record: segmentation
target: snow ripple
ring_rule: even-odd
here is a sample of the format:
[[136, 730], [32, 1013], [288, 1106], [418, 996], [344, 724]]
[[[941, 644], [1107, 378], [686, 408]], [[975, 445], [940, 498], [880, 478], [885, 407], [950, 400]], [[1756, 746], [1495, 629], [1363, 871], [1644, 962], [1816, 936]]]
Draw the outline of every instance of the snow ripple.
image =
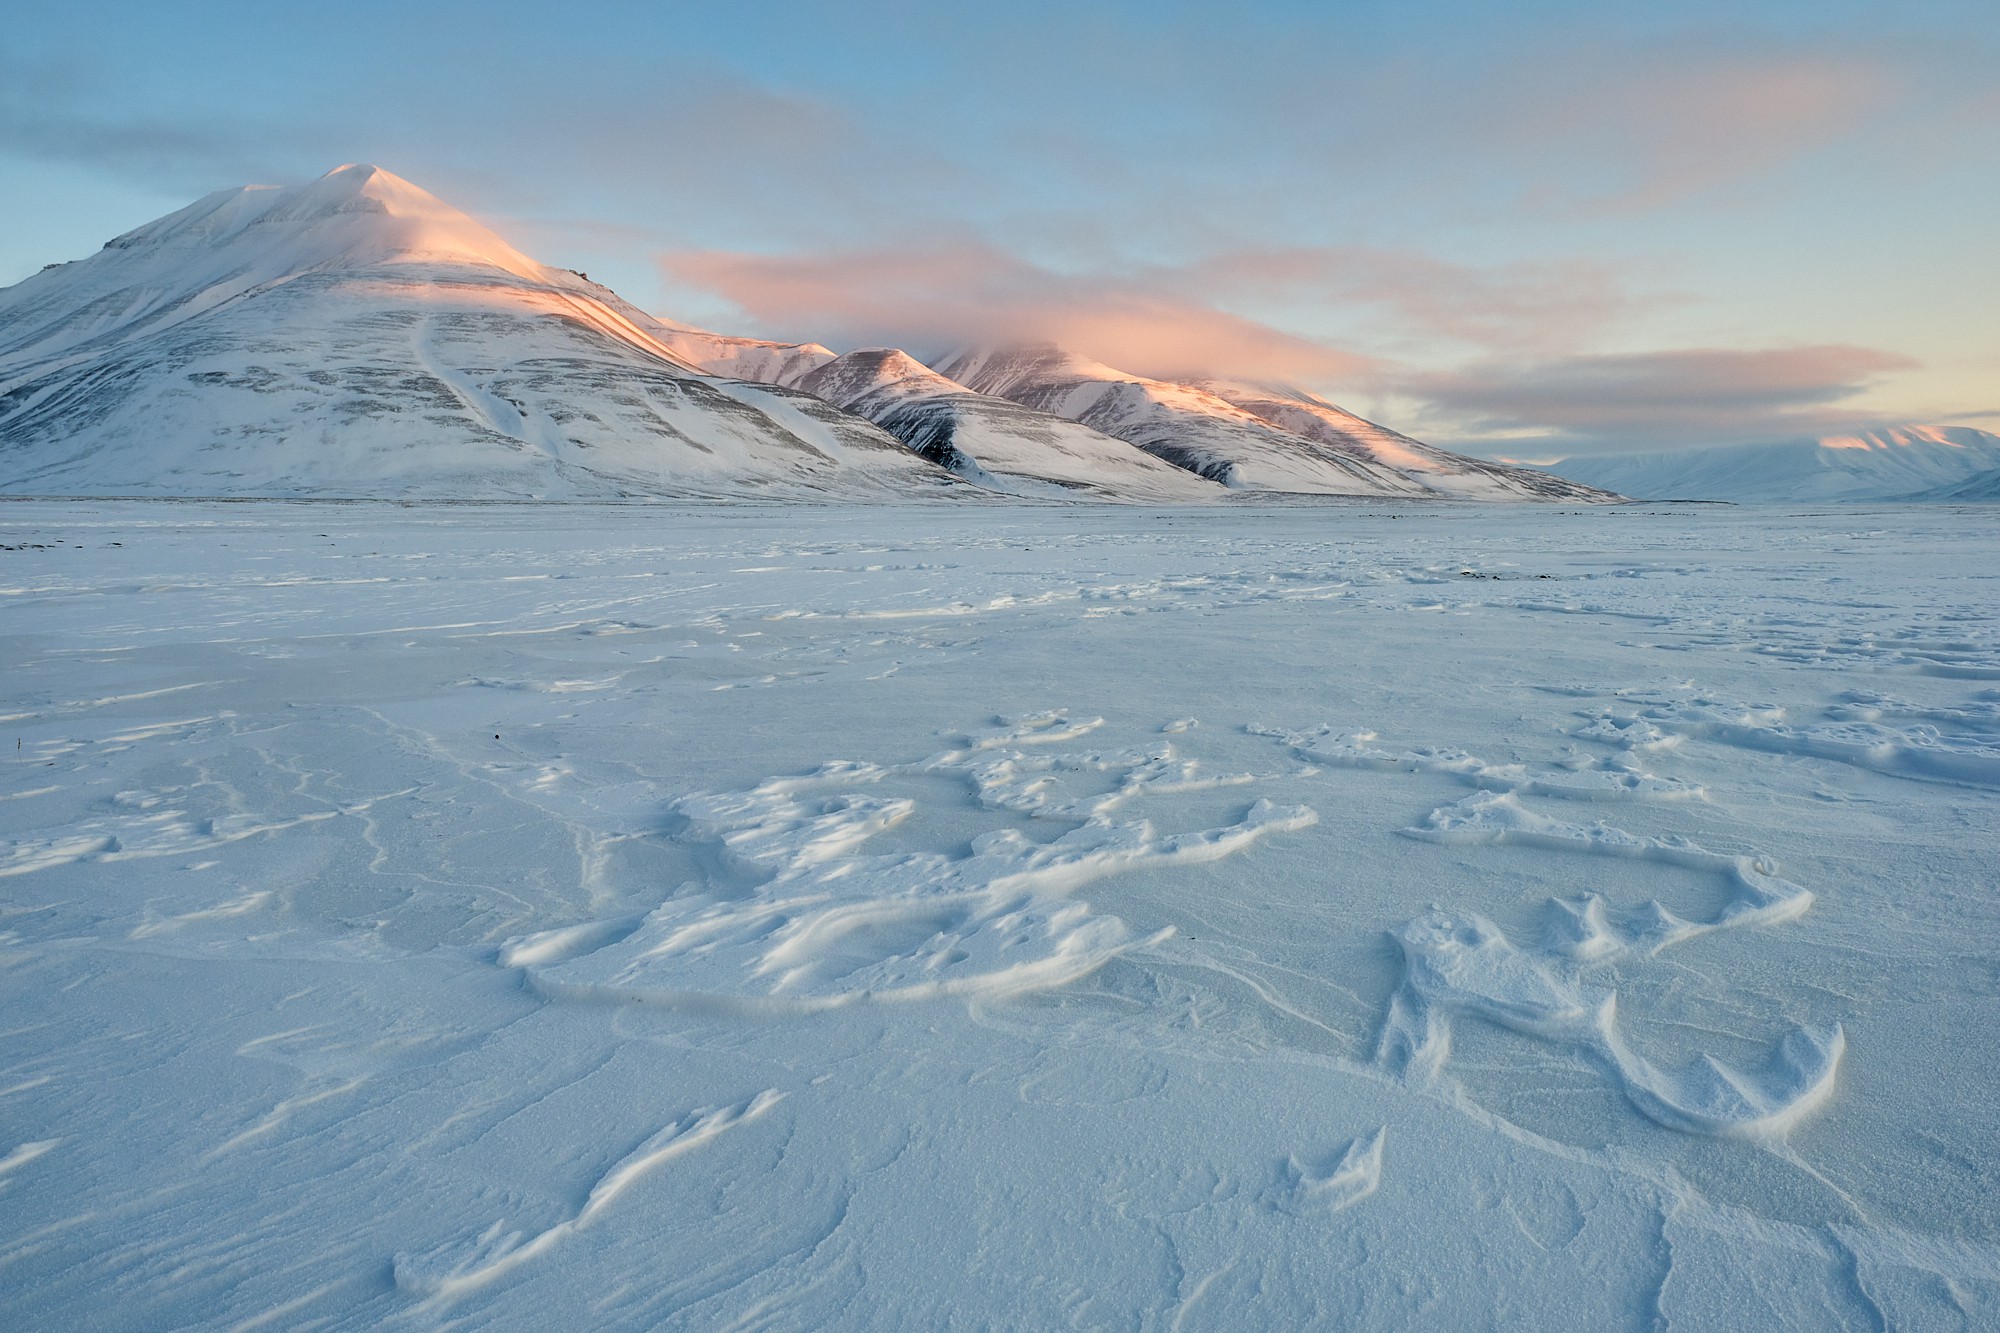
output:
[[784, 1094], [767, 1089], [739, 1106], [699, 1109], [655, 1134], [611, 1168], [595, 1184], [574, 1216], [529, 1236], [498, 1222], [476, 1236], [451, 1241], [425, 1253], [397, 1253], [392, 1267], [398, 1288], [423, 1297], [450, 1299], [474, 1290], [549, 1252], [569, 1236], [588, 1226], [639, 1179], [718, 1137], [735, 1126], [756, 1119], [776, 1105]]

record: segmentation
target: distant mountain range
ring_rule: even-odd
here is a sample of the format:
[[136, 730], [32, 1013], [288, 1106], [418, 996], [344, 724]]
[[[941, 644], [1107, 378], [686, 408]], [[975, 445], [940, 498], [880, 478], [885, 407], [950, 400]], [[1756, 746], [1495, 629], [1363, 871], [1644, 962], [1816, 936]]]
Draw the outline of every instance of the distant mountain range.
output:
[[2000, 435], [1967, 427], [1917, 426], [1788, 442], [1574, 458], [1547, 465], [1551, 473], [1641, 499], [1715, 500], [1736, 502], [1987, 501], [2000, 499]]

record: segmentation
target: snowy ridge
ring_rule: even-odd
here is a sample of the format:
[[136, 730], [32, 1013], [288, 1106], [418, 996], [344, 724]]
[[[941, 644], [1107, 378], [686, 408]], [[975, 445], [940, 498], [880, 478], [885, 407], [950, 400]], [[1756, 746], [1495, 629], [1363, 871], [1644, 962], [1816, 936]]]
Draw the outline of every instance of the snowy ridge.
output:
[[738, 1106], [700, 1109], [656, 1133], [607, 1172], [592, 1188], [574, 1216], [529, 1236], [498, 1222], [476, 1237], [446, 1243], [428, 1252], [396, 1254], [392, 1270], [399, 1289], [421, 1296], [448, 1301], [484, 1286], [556, 1248], [568, 1237], [590, 1225], [637, 1181], [741, 1124], [757, 1119], [781, 1101], [783, 1094], [771, 1088]]
[[1682, 451], [1572, 457], [1548, 465], [1549, 472], [1644, 499], [1716, 500], [1740, 502], [1917, 501], [1973, 502], [2000, 498], [2000, 435], [1968, 427], [1912, 425], [1839, 436], [1766, 444], [1700, 448]]
[[676, 356], [712, 375], [774, 384], [793, 385], [804, 374], [834, 359], [834, 352], [816, 343], [794, 344], [727, 336], [659, 320], [651, 328], [655, 337]]
[[52, 269], [0, 293], [0, 454], [8, 462], [4, 490], [32, 494], [300, 495], [479, 498], [610, 498], [639, 495], [903, 498], [965, 489], [880, 430], [791, 390], [737, 388], [695, 370], [662, 340], [671, 331], [587, 279], [533, 262], [465, 215], [380, 168], [351, 165], [304, 186], [225, 191], [115, 240], [96, 257]]
[[1317, 1164], [1289, 1154], [1282, 1181], [1266, 1193], [1267, 1202], [1275, 1208], [1294, 1215], [1341, 1211], [1373, 1195], [1380, 1186], [1386, 1127], [1380, 1127], [1368, 1135], [1350, 1140], [1332, 1160]]
[[1544, 499], [1548, 500], [1610, 502], [1621, 498], [1612, 492], [1577, 486], [1534, 469], [1468, 458], [1413, 439], [1348, 412], [1301, 388], [1275, 385], [1249, 385], [1226, 381], [1196, 380], [1190, 386], [1209, 393], [1289, 432], [1411, 476], [1441, 494], [1492, 500]]
[[1161, 459], [1238, 490], [1357, 496], [1436, 497], [1458, 495], [1492, 499], [1604, 500], [1614, 498], [1591, 488], [1522, 481], [1513, 472], [1436, 450], [1367, 423], [1299, 390], [1271, 391], [1213, 381], [1173, 383], [1132, 375], [1048, 345], [964, 351], [937, 364], [938, 371], [978, 392], [1004, 398], [1077, 421], [1131, 443]]
[[[1872, 691], [1850, 691], [1824, 710], [1825, 721], [1803, 725], [1787, 721], [1784, 709], [1734, 700], [1691, 689], [1669, 691], [1625, 690], [1614, 692], [1615, 703], [1593, 711], [1594, 720], [1577, 735], [1622, 744], [1634, 750], [1671, 748], [1685, 738], [1709, 739], [1748, 750], [1833, 761], [1909, 779], [2000, 790], [2000, 691], [1983, 691], [1972, 700], [1955, 708], [1925, 707]], [[2000, 678], [1989, 666], [1948, 672], [1972, 678]]]
[[1373, 462], [1297, 437], [1205, 391], [1126, 374], [1050, 346], [965, 352], [939, 363], [937, 370], [971, 389], [1072, 419], [1129, 442], [1159, 458], [1234, 489], [1358, 496], [1416, 496], [1430, 493], [1422, 484]]
[[898, 350], [877, 348], [852, 351], [787, 381], [881, 426], [923, 456], [977, 484], [1028, 495], [1068, 495], [1097, 499], [1179, 502], [1219, 499], [1224, 488], [1086, 425], [1000, 398], [974, 393]]

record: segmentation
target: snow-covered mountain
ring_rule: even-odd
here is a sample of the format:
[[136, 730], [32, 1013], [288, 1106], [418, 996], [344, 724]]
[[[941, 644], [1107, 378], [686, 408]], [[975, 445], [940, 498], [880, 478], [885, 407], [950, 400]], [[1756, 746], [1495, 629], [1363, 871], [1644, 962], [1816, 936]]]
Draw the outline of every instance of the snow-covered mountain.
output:
[[839, 356], [817, 343], [794, 344], [733, 337], [663, 322], [671, 330], [663, 338], [677, 355], [707, 372], [780, 384], [810, 392], [841, 409], [874, 422], [924, 457], [983, 489], [1028, 496], [1171, 503], [1227, 498], [1226, 488], [1076, 421], [969, 390], [896, 348], [861, 349]]
[[970, 391], [897, 349], [854, 350], [787, 381], [880, 426], [924, 456], [978, 484], [1021, 494], [1066, 494], [1098, 499], [1182, 502], [1223, 499], [1229, 494], [1222, 486], [1073, 420]]
[[1608, 501], [1620, 498], [1611, 492], [1597, 492], [1535, 469], [1470, 458], [1416, 440], [1348, 412], [1301, 388], [1276, 385], [1252, 385], [1216, 380], [1198, 380], [1192, 385], [1291, 433], [1397, 471], [1442, 494], [1489, 500], [1517, 500]]
[[714, 334], [649, 315], [581, 275], [535, 262], [470, 217], [383, 169], [354, 164], [302, 186], [225, 190], [0, 292], [0, 492], [29, 494], [307, 495], [462, 498], [767, 497], [1017, 494], [1176, 503], [1216, 499], [1231, 491], [1365, 496], [1592, 500], [1612, 497], [1541, 473], [1463, 459], [1367, 422], [1301, 390], [1221, 382], [1171, 383], [1130, 375], [1049, 347], [967, 353], [933, 369], [888, 348], [853, 352]]
[[114, 240], [92, 258], [51, 268], [0, 293], [0, 489], [12, 493], [512, 497], [653, 495], [898, 497], [969, 490], [881, 430], [796, 389], [711, 378], [674, 353], [672, 330], [580, 275], [538, 264], [456, 209], [378, 167], [342, 166], [306, 186], [225, 190]]
[[1565, 459], [1548, 466], [1550, 472], [1643, 499], [1722, 500], [1740, 502], [1811, 502], [1903, 500], [1967, 501], [2000, 499], [2000, 435], [1965, 427], [1915, 425], [1848, 435], [1777, 443]]
[[936, 369], [969, 388], [1074, 420], [1133, 444], [1159, 458], [1235, 489], [1343, 495], [1416, 496], [1428, 493], [1421, 484], [1390, 469], [1291, 434], [1206, 391], [1131, 375], [1049, 345], [1030, 347], [976, 350], [942, 360]]
[[940, 361], [938, 371], [969, 388], [1072, 419], [1131, 443], [1161, 459], [1239, 490], [1366, 496], [1434, 497], [1452, 495], [1497, 499], [1609, 500], [1616, 497], [1586, 487], [1519, 477], [1520, 470], [1459, 457], [1374, 426], [1298, 389], [1265, 389], [1213, 381], [1173, 383], [1130, 374], [1047, 345], [968, 351]]

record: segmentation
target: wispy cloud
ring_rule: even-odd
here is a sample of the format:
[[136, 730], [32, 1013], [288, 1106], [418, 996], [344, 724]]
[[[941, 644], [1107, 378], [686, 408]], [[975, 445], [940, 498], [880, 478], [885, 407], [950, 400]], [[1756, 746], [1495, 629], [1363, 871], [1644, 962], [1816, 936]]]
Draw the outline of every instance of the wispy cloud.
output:
[[1752, 350], [1705, 348], [1618, 355], [1588, 355], [1529, 362], [1489, 362], [1458, 370], [1409, 376], [1401, 388], [1471, 433], [1535, 435], [1539, 446], [1567, 449], [1635, 448], [1751, 441], [1817, 433], [1853, 425], [1856, 413], [1843, 405], [1885, 374], [1917, 367], [1909, 357], [1866, 347], [1827, 345]]
[[[1849, 344], [1751, 349], [1713, 347], [1616, 354], [1577, 351], [1637, 304], [1610, 268], [1583, 264], [1475, 268], [1408, 251], [1343, 248], [1236, 251], [1180, 265], [1149, 265], [1108, 272], [1060, 273], [977, 239], [952, 244], [778, 256], [719, 251], [679, 251], [659, 258], [670, 285], [718, 295], [733, 308], [732, 318], [769, 336], [829, 342], [837, 347], [886, 344], [928, 354], [967, 344], [1048, 340], [1129, 371], [1169, 378], [1202, 375], [1288, 380], [1394, 396], [1419, 414], [1412, 425], [1460, 443], [1529, 437], [1536, 451], [1665, 446], [1785, 437], [1851, 427], [1857, 418], [1850, 401], [1887, 375], [1916, 368], [1916, 361], [1894, 352]], [[1231, 310], [1234, 303], [1281, 296], [1308, 304], [1346, 301], [1371, 306], [1388, 322], [1477, 347], [1482, 355], [1452, 370], [1426, 370], [1295, 333]]]

